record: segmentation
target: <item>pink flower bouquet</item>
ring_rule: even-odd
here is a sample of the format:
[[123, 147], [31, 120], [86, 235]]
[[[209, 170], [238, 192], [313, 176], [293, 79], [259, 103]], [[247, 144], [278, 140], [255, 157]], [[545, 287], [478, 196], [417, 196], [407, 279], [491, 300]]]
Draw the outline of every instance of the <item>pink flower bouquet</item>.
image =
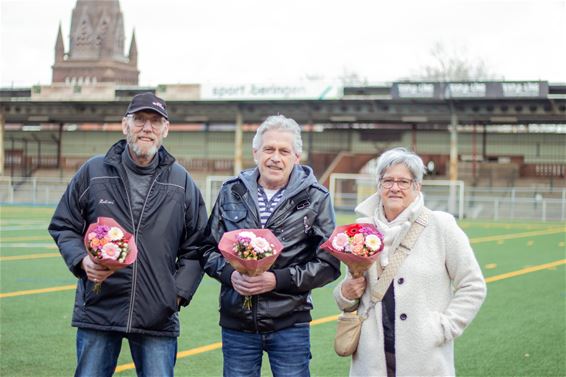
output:
[[[268, 270], [274, 263], [284, 246], [280, 242], [269, 229], [243, 229], [224, 233], [218, 247], [225, 259], [231, 264], [234, 269], [243, 274], [250, 276], [256, 276]], [[243, 307], [249, 310], [252, 304], [251, 296], [245, 296]]]
[[361, 276], [377, 259], [384, 246], [383, 241], [383, 236], [376, 228], [373, 224], [362, 224], [351, 224], [337, 227], [333, 232], [329, 239], [320, 246], [348, 266], [350, 273], [355, 277]]
[[[89, 257], [96, 263], [106, 267], [112, 270], [119, 270], [133, 263], [137, 257], [137, 248], [134, 237], [129, 233], [125, 232], [124, 230], [114, 219], [105, 217], [98, 217], [96, 223], [90, 224], [85, 234], [84, 241], [85, 247], [88, 252]], [[96, 293], [100, 292], [101, 283], [96, 283], [93, 289]]]

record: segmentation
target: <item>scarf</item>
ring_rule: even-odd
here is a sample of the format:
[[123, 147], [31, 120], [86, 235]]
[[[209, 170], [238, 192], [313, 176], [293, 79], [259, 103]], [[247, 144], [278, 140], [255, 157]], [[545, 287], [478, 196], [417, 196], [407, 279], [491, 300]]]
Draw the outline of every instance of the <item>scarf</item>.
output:
[[419, 192], [415, 200], [394, 219], [391, 222], [386, 219], [382, 203], [379, 201], [374, 213], [373, 218], [375, 224], [378, 229], [384, 236], [384, 248], [381, 253], [380, 260], [381, 266], [384, 267], [388, 265], [390, 254], [396, 250], [410, 228], [412, 223], [416, 220], [420, 212], [424, 205], [423, 195]]

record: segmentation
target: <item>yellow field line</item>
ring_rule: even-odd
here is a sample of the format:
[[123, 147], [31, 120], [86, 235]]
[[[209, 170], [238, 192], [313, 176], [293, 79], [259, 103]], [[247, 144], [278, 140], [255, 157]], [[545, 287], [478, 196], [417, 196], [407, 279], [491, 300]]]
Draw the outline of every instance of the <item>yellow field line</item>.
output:
[[46, 293], [60, 291], [71, 290], [76, 289], [76, 285], [72, 284], [74, 285], [70, 285], [60, 286], [48, 288], [29, 290], [11, 292], [7, 293], [0, 293], [0, 298], [14, 297], [19, 296]]
[[9, 261], [18, 260], [35, 259], [46, 258], [55, 257], [59, 257], [62, 255], [59, 253], [39, 253], [37, 254], [22, 255], [16, 256], [0, 256], [0, 261]]
[[[490, 277], [485, 279], [486, 283], [490, 283], [496, 281], [510, 278], [566, 264], [566, 259], [560, 260], [536, 266], [529, 267], [519, 270]], [[66, 285], [57, 287], [13, 292], [0, 294], [0, 298], [37, 294], [75, 289], [76, 285]], [[180, 352], [179, 351], [176, 358], [182, 358], [195, 355], [202, 353], [207, 352], [221, 348], [222, 344], [220, 341], [209, 345], [203, 346]], [[318, 325], [334, 321], [337, 319], [337, 315], [333, 315], [313, 320], [311, 323], [312, 327]], [[121, 372], [127, 370], [134, 369], [135, 367], [133, 363], [118, 365], [115, 372]]]
[[[513, 239], [529, 237], [546, 235], [560, 233], [564, 232], [566, 235], [566, 228], [553, 228], [541, 231], [536, 231], [512, 234], [491, 236], [475, 238], [470, 239], [471, 244], [479, 243]], [[52, 257], [57, 257], [61, 255], [58, 253], [46, 253], [44, 254], [34, 254], [18, 256], [12, 256], [0, 257], [0, 261], [24, 260], [25, 259], [36, 259]]]
[[[566, 259], [565, 259], [541, 265], [529, 267], [519, 270], [490, 277], [485, 279], [486, 283], [488, 283], [513, 277], [558, 266], [566, 263]], [[214, 350], [221, 348], [222, 344], [220, 341], [209, 345], [200, 347], [177, 353], [177, 359], [186, 357]], [[339, 315], [333, 315], [313, 320], [310, 325], [313, 326], [335, 321]], [[128, 363], [117, 366], [115, 373], [136, 368], [133, 363]]]
[[15, 236], [11, 237], [2, 237], [0, 238], [0, 242], [11, 242], [32, 241], [37, 241], [39, 240], [48, 242], [53, 240], [51, 237], [47, 236], [30, 236], [26, 237]]
[[546, 269], [555, 267], [561, 265], [566, 264], [566, 259], [561, 259], [563, 260], [558, 260], [550, 263], [524, 268], [520, 270], [493, 276], [485, 279], [486, 283], [490, 283], [496, 281], [518, 276]]
[[[191, 349], [186, 351], [178, 352], [177, 354], [177, 358], [182, 358], [202, 353], [218, 349], [222, 347], [222, 342], [218, 342], [212, 344]], [[128, 363], [117, 366], [115, 372], [118, 373], [126, 370], [135, 369], [135, 365], [132, 363]]]
[[[556, 261], [545, 264], [529, 267], [523, 269], [486, 278], [485, 280], [487, 283], [522, 275], [558, 266], [566, 263], [566, 259]], [[76, 288], [76, 285], [68, 285], [62, 286], [40, 289], [19, 291], [4, 293], [0, 293], [0, 298], [14, 297], [19, 296], [54, 292], [58, 291], [71, 290]], [[315, 320], [311, 322], [314, 325], [320, 324], [332, 321], [336, 319], [336, 315]]]
[[566, 233], [566, 228], [554, 228], [546, 230], [511, 234], [491, 236], [481, 237], [469, 239], [471, 243], [479, 243], [495, 241], [504, 240], [508, 240], [512, 239], [528, 237], [545, 235], [561, 233]]
[[332, 315], [334, 316], [330, 316], [317, 319], [311, 321], [311, 326], [322, 324], [329, 322], [335, 321], [338, 317], [338, 315]]
[[[218, 349], [222, 348], [222, 342], [218, 342], [205, 346], [203, 346], [185, 351], [179, 352], [177, 354], [177, 359], [178, 359]], [[311, 326], [315, 326], [321, 324], [335, 321], [338, 317], [338, 315], [333, 315], [314, 320], [311, 322]], [[128, 370], [134, 369], [135, 367], [134, 363], [126, 363], [128, 364], [123, 364], [116, 367], [115, 373], [119, 373]]]
[[[475, 238], [470, 240], [471, 243], [478, 243], [537, 236], [566, 232], [566, 228], [557, 228], [540, 231], [536, 231], [514, 234]], [[486, 278], [485, 281], [489, 283], [522, 275], [558, 266], [566, 263], [566, 259], [565, 259], [541, 265], [529, 267], [515, 271]], [[76, 289], [75, 285], [62, 286], [49, 288], [13, 292], [0, 294], [0, 298], [37, 294]], [[212, 344], [191, 349], [177, 353], [177, 358], [182, 358], [195, 355], [206, 352], [212, 351], [221, 348], [222, 344], [220, 341]], [[36, 254], [17, 256], [0, 257], [0, 261], [43, 258], [59, 256], [59, 253], [51, 253], [47, 254]], [[335, 321], [338, 316], [333, 315], [313, 320], [310, 325], [314, 326]], [[136, 368], [133, 363], [128, 363], [117, 366], [116, 373]]]
[[[492, 229], [500, 228], [509, 229], [539, 229], [543, 228], [544, 229], [555, 224], [543, 224], [521, 223], [513, 223], [491, 222], [483, 222], [463, 221], [458, 223], [460, 223], [462, 227], [469, 227], [471, 226], [476, 227], [480, 227]], [[560, 225], [559, 223], [555, 225]]]

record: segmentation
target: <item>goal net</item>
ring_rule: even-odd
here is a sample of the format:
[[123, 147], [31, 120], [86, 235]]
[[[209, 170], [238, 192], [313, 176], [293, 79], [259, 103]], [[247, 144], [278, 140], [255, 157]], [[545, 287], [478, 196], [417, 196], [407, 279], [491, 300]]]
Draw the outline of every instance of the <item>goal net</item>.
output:
[[[330, 176], [329, 190], [334, 206], [337, 211], [353, 212], [356, 205], [371, 195], [376, 192], [376, 181], [375, 176], [366, 174], [347, 174], [335, 173]], [[458, 181], [452, 182], [448, 180], [424, 180], [422, 189], [425, 199], [426, 206], [433, 210], [440, 210], [451, 213], [461, 220], [464, 216], [464, 181]], [[233, 176], [206, 176], [205, 200], [207, 209], [211, 211], [223, 183]]]
[[[337, 211], [353, 211], [357, 204], [364, 200], [376, 192], [377, 184], [375, 175], [365, 174], [349, 174], [335, 173], [330, 176], [329, 190], [334, 206]], [[434, 180], [424, 180], [422, 190], [425, 200], [426, 206], [433, 210], [440, 210], [451, 213], [459, 219], [464, 217], [464, 181]]]

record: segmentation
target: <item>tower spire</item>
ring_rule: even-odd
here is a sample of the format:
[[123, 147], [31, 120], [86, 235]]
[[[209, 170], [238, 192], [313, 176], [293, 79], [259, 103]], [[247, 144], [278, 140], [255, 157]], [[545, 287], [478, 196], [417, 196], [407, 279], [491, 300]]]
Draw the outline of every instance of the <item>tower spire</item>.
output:
[[129, 54], [128, 56], [130, 65], [134, 67], [137, 67], [138, 59], [138, 55], [136, 39], [135, 34], [135, 28], [132, 33], [132, 36], [130, 45]]
[[55, 62], [60, 62], [64, 60], [65, 54], [65, 50], [63, 38], [62, 34], [62, 30], [61, 23], [59, 23], [58, 32], [55, 47]]
[[126, 56], [124, 51], [125, 39], [123, 15], [120, 9], [119, 0], [76, 0], [75, 6], [72, 12], [69, 44], [67, 54], [65, 50], [60, 26], [56, 44], [55, 61], [53, 68], [53, 82], [76, 82], [80, 83], [101, 82], [109, 82], [133, 85], [138, 85], [139, 72], [137, 68], [137, 47], [134, 36], [130, 48], [130, 56]]

